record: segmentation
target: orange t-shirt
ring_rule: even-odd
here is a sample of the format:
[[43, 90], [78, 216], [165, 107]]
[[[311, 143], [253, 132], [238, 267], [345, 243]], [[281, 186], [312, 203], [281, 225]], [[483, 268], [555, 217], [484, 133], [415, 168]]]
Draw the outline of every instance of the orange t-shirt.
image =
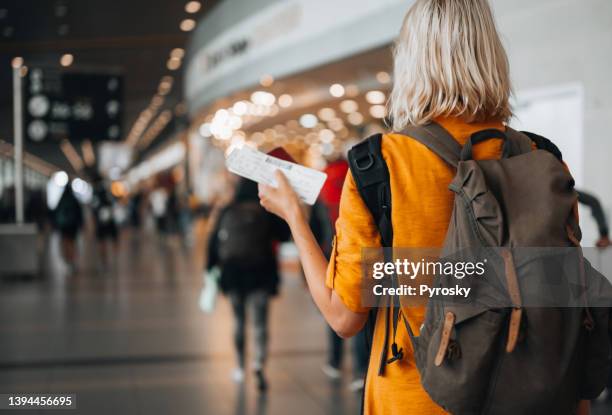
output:
[[[393, 247], [442, 247], [449, 223], [453, 204], [453, 195], [447, 187], [454, 176], [454, 170], [439, 157], [419, 142], [399, 134], [386, 134], [382, 141], [382, 152], [389, 168], [392, 200]], [[432, 401], [421, 386], [420, 377], [413, 360], [412, 349], [405, 327], [399, 324], [396, 339], [399, 348], [403, 348], [405, 357], [400, 361], [388, 364], [383, 375], [378, 375], [381, 352], [384, 346], [386, 312], [378, 312], [365, 390], [365, 415], [429, 415], [447, 413]], [[367, 312], [361, 304], [361, 248], [381, 246], [380, 237], [372, 217], [360, 196], [353, 178], [349, 172], [345, 181], [341, 200], [339, 217], [336, 223], [336, 243], [331, 257], [326, 280], [327, 285], [337, 293], [347, 307], [354, 312]], [[502, 122], [473, 123], [469, 124], [458, 118], [440, 118], [435, 121], [445, 128], [462, 146], [473, 132], [489, 128], [504, 129]], [[502, 140], [494, 139], [474, 145], [474, 159], [500, 158]], [[402, 309], [416, 334], [424, 319], [425, 310], [422, 306]]]

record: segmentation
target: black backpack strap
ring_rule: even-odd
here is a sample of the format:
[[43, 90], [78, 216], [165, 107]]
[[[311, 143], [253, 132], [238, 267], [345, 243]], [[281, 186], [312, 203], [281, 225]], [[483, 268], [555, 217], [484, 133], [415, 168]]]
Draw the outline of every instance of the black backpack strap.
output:
[[[386, 261], [392, 261], [390, 249], [393, 245], [393, 231], [391, 219], [391, 210], [392, 206], [390, 180], [388, 168], [382, 153], [382, 134], [375, 134], [356, 145], [350, 150], [348, 155], [350, 170], [362, 199], [370, 212], [379, 231]], [[379, 375], [383, 375], [385, 366], [388, 362], [386, 358], [387, 354], [389, 326], [390, 319], [388, 314], [391, 310], [387, 308], [384, 346], [380, 358]], [[372, 339], [378, 308], [374, 308], [370, 314], [367, 326], [367, 338]], [[393, 357], [390, 361], [400, 360], [402, 356], [402, 350], [398, 348], [394, 340], [392, 345]], [[393, 306], [393, 325], [395, 334], [399, 313], [399, 300]]]
[[[387, 164], [382, 154], [382, 134], [375, 134], [356, 145], [350, 150], [348, 156], [350, 169], [358, 191], [371, 214], [380, 235], [382, 247], [393, 247], [393, 226], [391, 222], [391, 186]], [[387, 360], [387, 349], [389, 342], [389, 309], [385, 308], [387, 315], [385, 321], [385, 335], [384, 346], [381, 354], [378, 374], [382, 376]], [[367, 337], [372, 339], [378, 311], [378, 307], [371, 310], [367, 326], [368, 330]], [[389, 260], [387, 248], [385, 250], [385, 260]], [[393, 352], [398, 351], [394, 341]], [[395, 325], [395, 313], [394, 314], [394, 327]]]
[[547, 151], [554, 155], [559, 161], [563, 161], [562, 153], [556, 145], [550, 140], [542, 136], [530, 132], [524, 131], [520, 131], [525, 135], [530, 138], [533, 143], [535, 143], [537, 148], [543, 150]]
[[382, 155], [381, 145], [382, 141], [382, 134], [376, 134], [355, 145], [349, 152], [348, 156], [350, 169], [361, 197], [371, 213], [381, 236], [382, 247], [391, 247], [393, 240], [393, 231], [391, 223], [391, 197], [389, 173], [387, 165]]

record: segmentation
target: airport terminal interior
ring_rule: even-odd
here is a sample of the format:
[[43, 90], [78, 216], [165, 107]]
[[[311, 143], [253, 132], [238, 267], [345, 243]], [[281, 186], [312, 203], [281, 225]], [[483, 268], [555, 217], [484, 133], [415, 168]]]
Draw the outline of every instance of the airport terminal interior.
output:
[[[225, 158], [234, 150], [248, 148], [266, 153], [282, 147], [297, 163], [326, 172], [364, 137], [390, 131], [387, 104], [393, 83], [393, 44], [412, 0], [135, 0], [122, 2], [95, 0], [0, 0], [0, 394], [67, 394], [75, 397], [77, 409], [65, 413], [94, 414], [339, 415], [360, 413], [364, 374], [359, 369], [359, 338], [334, 342], [344, 356], [331, 346], [331, 332], [308, 292], [295, 244], [286, 237], [275, 246], [280, 282], [267, 310], [268, 330], [258, 325], [261, 309], [247, 301], [245, 369], [236, 364], [236, 298], [215, 291], [217, 284], [209, 267], [209, 240], [216, 229], [220, 209], [235, 197], [237, 178], [226, 169]], [[556, 142], [579, 188], [599, 203], [579, 206], [583, 246], [595, 248], [593, 262], [607, 276], [612, 278], [612, 253], [606, 229], [612, 214], [609, 162], [612, 151], [609, 124], [612, 119], [612, 3], [608, 0], [490, 0], [509, 59], [514, 93], [512, 127], [536, 132]], [[612, 414], [612, 389], [592, 402], [592, 415]], [[260, 341], [267, 342], [268, 356], [260, 360]]]

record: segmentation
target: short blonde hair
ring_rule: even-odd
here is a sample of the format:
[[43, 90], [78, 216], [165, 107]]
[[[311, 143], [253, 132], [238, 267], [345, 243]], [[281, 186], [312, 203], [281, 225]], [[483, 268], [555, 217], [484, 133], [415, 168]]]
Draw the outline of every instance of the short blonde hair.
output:
[[509, 102], [511, 92], [508, 58], [498, 34], [488, 0], [417, 0], [408, 11], [394, 49], [394, 84], [389, 103], [389, 111], [395, 131], [400, 131], [408, 125], [421, 125], [429, 123], [438, 116], [460, 116], [468, 122], [477, 122], [493, 120], [506, 121], [513, 115]]

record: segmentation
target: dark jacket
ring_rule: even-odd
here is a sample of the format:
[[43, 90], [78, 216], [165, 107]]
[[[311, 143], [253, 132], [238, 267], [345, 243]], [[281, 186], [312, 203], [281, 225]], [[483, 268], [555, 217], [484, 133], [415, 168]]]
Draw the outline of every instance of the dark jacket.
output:
[[76, 233], [83, 225], [84, 220], [81, 206], [74, 193], [69, 183], [65, 188], [59, 201], [53, 213], [54, 223], [59, 230], [63, 232]]
[[[208, 255], [207, 270], [218, 265], [221, 269], [220, 287], [224, 293], [236, 292], [245, 294], [259, 290], [264, 290], [273, 295], [277, 294], [280, 281], [276, 251], [277, 243], [287, 241], [290, 235], [289, 229], [284, 221], [272, 214], [267, 213], [263, 216], [268, 222], [271, 232], [262, 243], [267, 244], [271, 247], [269, 256], [263, 259], [255, 265], [248, 265], [238, 262], [221, 263], [219, 256], [219, 226], [224, 216], [235, 204], [250, 201], [258, 201], [257, 183], [247, 180], [243, 180], [239, 183], [235, 200], [222, 210], [217, 221], [208, 243]], [[262, 228], [267, 224], [261, 224]]]

